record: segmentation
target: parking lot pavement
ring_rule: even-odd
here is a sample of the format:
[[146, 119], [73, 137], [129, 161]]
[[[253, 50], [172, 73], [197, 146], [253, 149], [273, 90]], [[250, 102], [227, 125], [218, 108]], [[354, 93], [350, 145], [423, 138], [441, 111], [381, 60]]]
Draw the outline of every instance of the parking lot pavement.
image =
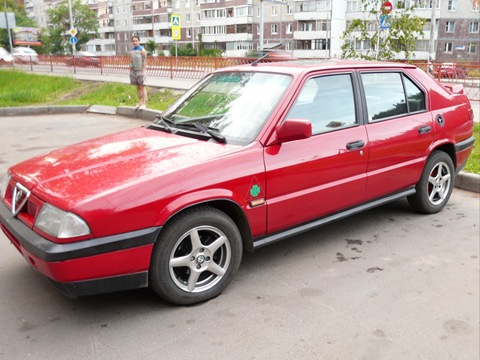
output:
[[[455, 189], [449, 203], [441, 213], [427, 216], [413, 213], [404, 199], [263, 248], [252, 254], [246, 253], [236, 279], [223, 294], [208, 302], [190, 307], [175, 307], [165, 303], [147, 289], [75, 299], [66, 298], [34, 272], [0, 231], [0, 359], [19, 360], [30, 359], [197, 359], [201, 357], [216, 359], [359, 359], [433, 359], [437, 360], [479, 359], [480, 280], [479, 247], [480, 194]], [[3, 173], [8, 166], [31, 156], [92, 137], [143, 125], [145, 121], [110, 115], [93, 114], [71, 115], [0, 118], [0, 169]]]

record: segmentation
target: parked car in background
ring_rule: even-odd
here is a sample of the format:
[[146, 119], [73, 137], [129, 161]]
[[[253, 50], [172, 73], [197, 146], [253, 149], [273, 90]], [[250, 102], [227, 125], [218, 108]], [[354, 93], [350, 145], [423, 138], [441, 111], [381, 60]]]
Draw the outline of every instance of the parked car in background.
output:
[[0, 47], [0, 65], [8, 65], [13, 63], [13, 58], [11, 54], [5, 49], [2, 47]]
[[88, 67], [92, 66], [99, 67], [100, 65], [100, 57], [97, 55], [93, 53], [84, 51], [78, 51], [75, 56], [70, 57], [67, 61], [67, 65], [70, 66]]
[[220, 294], [232, 280], [240, 265], [244, 253], [389, 202], [406, 197], [414, 210], [427, 214], [438, 213], [446, 206], [452, 192], [456, 175], [464, 166], [473, 148], [474, 112], [461, 84], [442, 84], [414, 65], [383, 62], [296, 60], [222, 68], [206, 76], [149, 125], [83, 142], [24, 161], [9, 168], [0, 190], [0, 224], [7, 237], [30, 265], [50, 280], [55, 286], [71, 296], [89, 295], [149, 286], [170, 303], [186, 305], [202, 302]]
[[38, 55], [36, 51], [30, 48], [26, 47], [17, 47], [13, 48], [13, 55], [16, 63], [25, 63], [29, 64], [30, 63], [37, 64], [39, 63], [39, 59]]
[[440, 78], [461, 79], [466, 79], [467, 75], [467, 70], [466, 68], [455, 63], [443, 63], [439, 65], [434, 65], [433, 74], [434, 78]]

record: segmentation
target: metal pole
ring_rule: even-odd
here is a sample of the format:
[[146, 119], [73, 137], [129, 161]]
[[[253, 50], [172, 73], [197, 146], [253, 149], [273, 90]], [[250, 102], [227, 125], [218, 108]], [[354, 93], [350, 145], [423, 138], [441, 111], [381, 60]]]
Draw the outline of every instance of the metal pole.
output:
[[[263, 0], [260, 0], [260, 29], [259, 49], [261, 51], [263, 51], [264, 45], [264, 4]], [[261, 56], [263, 56], [262, 53]]]
[[435, 48], [435, 42], [436, 22], [436, 10], [438, 2], [438, 0], [434, 0], [432, 3], [431, 24], [430, 28], [429, 49], [429, 61], [431, 61], [435, 60], [436, 55]]
[[[72, 10], [71, 0], [68, 0], [69, 11], [70, 25], [70, 29], [73, 29], [74, 27], [73, 19]], [[76, 53], [76, 44], [73, 44], [72, 42], [72, 52], [74, 56]]]
[[8, 17], [6, 0], [4, 2], [5, 15], [7, 30], [9, 38], [10, 51], [12, 55], [13, 66], [15, 69], [15, 59], [13, 55], [13, 48], [11, 36], [11, 33], [9, 25]]

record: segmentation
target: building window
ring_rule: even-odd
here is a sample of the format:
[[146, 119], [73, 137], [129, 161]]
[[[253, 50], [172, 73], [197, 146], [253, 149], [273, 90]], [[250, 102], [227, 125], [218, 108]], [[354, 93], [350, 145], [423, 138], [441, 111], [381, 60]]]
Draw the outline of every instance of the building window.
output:
[[475, 43], [469, 43], [467, 49], [467, 53], [476, 53], [477, 51], [477, 44]]
[[288, 23], [286, 27], [286, 32], [287, 34], [291, 34], [293, 31], [293, 25], [292, 23]]
[[447, 33], [451, 33], [455, 32], [455, 22], [451, 21], [447, 21], [446, 23], [446, 27], [445, 30]]
[[271, 34], [277, 34], [278, 32], [278, 25], [276, 24], [272, 24], [271, 27]]
[[186, 36], [187, 38], [191, 38], [191, 29], [186, 29]]
[[271, 13], [272, 16], [276, 16], [278, 15], [277, 8], [276, 6], [272, 6]]
[[287, 5], [287, 15], [292, 15], [293, 13], [293, 7], [289, 5]]
[[429, 40], [417, 40], [416, 43], [416, 51], [429, 51]]
[[451, 11], [456, 11], [457, 9], [457, 0], [449, 0], [448, 3], [448, 10]]
[[347, 12], [353, 12], [360, 11], [360, 1], [358, 0], [350, 0], [352, 1], [347, 1]]
[[444, 52], [451, 53], [453, 48], [453, 43], [451, 42], [446, 42], [444, 45]]
[[186, 14], [186, 22], [191, 22], [191, 14]]
[[478, 33], [479, 31], [479, 22], [477, 21], [472, 21], [471, 23], [470, 21], [469, 28], [469, 33]]
[[299, 22], [298, 25], [298, 30], [301, 31], [313, 31], [313, 23], [311, 22]]

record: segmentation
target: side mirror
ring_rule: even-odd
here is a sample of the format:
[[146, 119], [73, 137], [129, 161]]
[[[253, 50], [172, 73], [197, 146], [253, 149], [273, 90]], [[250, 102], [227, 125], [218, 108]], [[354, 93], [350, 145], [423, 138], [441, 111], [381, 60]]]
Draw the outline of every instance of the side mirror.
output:
[[312, 134], [312, 126], [310, 121], [305, 119], [286, 119], [284, 122], [277, 126], [276, 131], [276, 143], [288, 142], [291, 141], [309, 138]]

